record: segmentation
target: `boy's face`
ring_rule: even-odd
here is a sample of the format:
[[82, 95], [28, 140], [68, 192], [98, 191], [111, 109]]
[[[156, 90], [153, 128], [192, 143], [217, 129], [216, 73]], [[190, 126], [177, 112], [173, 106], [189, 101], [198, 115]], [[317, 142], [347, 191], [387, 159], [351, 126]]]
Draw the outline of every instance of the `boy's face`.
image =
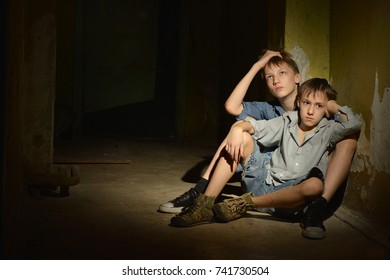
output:
[[313, 92], [309, 94], [308, 92], [303, 93], [298, 103], [300, 118], [300, 126], [302, 130], [307, 131], [314, 129], [321, 120], [325, 115], [327, 106], [328, 99], [325, 93], [317, 91], [318, 92]]
[[285, 62], [283, 62], [279, 65], [266, 65], [264, 69], [264, 76], [269, 90], [272, 95], [276, 98], [280, 100], [285, 98], [291, 95], [295, 98], [297, 91], [297, 86], [300, 82], [300, 75], [294, 72], [292, 68]]

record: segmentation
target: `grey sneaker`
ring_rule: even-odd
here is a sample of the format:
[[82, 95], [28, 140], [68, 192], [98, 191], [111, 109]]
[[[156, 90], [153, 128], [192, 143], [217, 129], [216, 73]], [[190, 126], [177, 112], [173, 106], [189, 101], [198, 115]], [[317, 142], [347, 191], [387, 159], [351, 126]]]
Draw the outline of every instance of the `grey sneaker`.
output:
[[160, 212], [169, 213], [179, 214], [185, 206], [186, 207], [192, 205], [198, 196], [200, 194], [193, 188], [191, 188], [191, 189], [184, 193], [174, 199], [160, 205], [159, 210]]
[[235, 198], [227, 199], [213, 206], [213, 210], [215, 217], [216, 221], [221, 222], [227, 223], [227, 222], [235, 220], [242, 217], [249, 210], [254, 210], [255, 208], [252, 199], [252, 193], [247, 193], [243, 195]]
[[182, 210], [182, 212], [171, 219], [171, 225], [177, 227], [187, 227], [199, 224], [204, 223], [212, 222], [214, 218], [212, 209], [214, 204], [215, 198], [216, 197], [206, 196], [200, 193], [193, 205], [190, 206]]

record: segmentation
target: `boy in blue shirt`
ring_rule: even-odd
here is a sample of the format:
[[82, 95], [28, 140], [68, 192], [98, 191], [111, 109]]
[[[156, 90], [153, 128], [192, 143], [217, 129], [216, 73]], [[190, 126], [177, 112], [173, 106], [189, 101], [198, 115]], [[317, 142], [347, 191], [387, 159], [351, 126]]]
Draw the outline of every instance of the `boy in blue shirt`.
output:
[[[236, 87], [227, 100], [224, 106], [229, 114], [236, 115], [238, 120], [242, 120], [247, 116], [251, 116], [256, 119], [271, 119], [280, 116], [285, 112], [294, 110], [296, 96], [298, 87], [301, 80], [298, 67], [295, 62], [287, 52], [277, 52], [268, 50], [252, 67]], [[326, 204], [334, 195], [348, 176], [352, 159], [357, 147], [357, 139], [349, 136], [337, 143], [328, 166], [328, 174], [325, 181], [326, 188], [321, 200], [321, 204]], [[214, 156], [209, 166], [196, 186], [174, 199], [160, 205], [159, 211], [170, 213], [180, 213], [183, 207], [186, 207], [192, 204], [200, 193], [204, 193], [210, 179], [210, 175], [214, 169], [216, 163], [226, 146], [226, 138], [220, 146]], [[253, 79], [258, 73], [259, 71], [265, 80], [270, 93], [275, 97], [276, 102], [243, 102], [246, 93]], [[322, 232], [321, 238], [326, 237], [326, 231], [323, 224], [324, 214], [317, 211], [320, 214], [308, 212], [303, 219], [304, 235], [310, 238], [318, 238], [318, 232]], [[258, 156], [259, 166], [265, 160], [270, 158], [271, 153], [258, 151]], [[243, 183], [247, 191], [251, 191], [251, 186], [256, 182], [251, 182], [249, 176], [243, 178]], [[310, 237], [310, 231], [314, 233]]]
[[[242, 120], [247, 116], [251, 116], [256, 119], [271, 119], [281, 115], [286, 111], [293, 111], [298, 86], [301, 80], [299, 73], [299, 69], [295, 61], [292, 59], [290, 54], [283, 52], [270, 51], [268, 50], [251, 68], [245, 76], [235, 88], [225, 103], [225, 107], [229, 114], [236, 116], [237, 120]], [[221, 152], [225, 149], [226, 141], [224, 140], [219, 147], [207, 169], [198, 183], [193, 188], [174, 199], [160, 205], [159, 210], [161, 212], [177, 214], [181, 212], [182, 208], [191, 205], [199, 194], [204, 192], [207, 186], [210, 175]], [[277, 100], [273, 102], [243, 102], [246, 93], [253, 79], [259, 71], [266, 69], [270, 73], [272, 72], [281, 77], [275, 84], [278, 89], [273, 89], [270, 79], [266, 80], [270, 92]], [[283, 89], [279, 88], [283, 85]]]
[[[221, 155], [204, 195], [200, 194], [192, 205], [171, 220], [172, 226], [188, 226], [211, 221], [216, 217], [220, 221], [227, 222], [241, 217], [248, 209], [261, 208], [285, 208], [294, 209], [301, 208], [322, 195], [324, 175], [327, 169], [327, 165], [324, 161], [330, 148], [346, 136], [359, 132], [362, 122], [348, 107], [342, 107], [336, 103], [336, 92], [325, 79], [315, 78], [304, 82], [298, 90], [297, 103], [298, 111], [291, 111], [271, 120], [256, 120], [251, 117], [246, 117], [244, 121], [238, 121], [232, 127], [226, 139], [225, 154]], [[263, 163], [258, 173], [251, 176], [257, 178], [256, 183], [250, 186], [250, 192], [240, 197], [227, 200], [214, 205], [215, 200], [240, 163], [244, 166], [243, 177], [253, 164], [258, 167], [256, 152], [263, 147], [269, 148], [276, 147], [272, 154], [270, 161]], [[335, 120], [328, 120], [330, 116], [335, 116]], [[252, 196], [252, 191], [257, 196]]]

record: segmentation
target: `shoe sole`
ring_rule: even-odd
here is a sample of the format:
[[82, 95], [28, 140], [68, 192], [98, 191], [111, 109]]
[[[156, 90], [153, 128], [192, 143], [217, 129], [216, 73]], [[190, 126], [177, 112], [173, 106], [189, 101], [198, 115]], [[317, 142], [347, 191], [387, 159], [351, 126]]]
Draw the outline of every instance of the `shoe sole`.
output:
[[214, 218], [210, 218], [212, 219], [208, 220], [192, 224], [182, 223], [181, 220], [176, 220], [176, 223], [174, 219], [171, 219], [171, 221], [169, 225], [175, 227], [190, 227], [199, 225], [212, 223], [214, 222]]
[[326, 238], [327, 234], [326, 231], [324, 231], [321, 229], [313, 227], [309, 227], [306, 229], [302, 229], [302, 236], [309, 239], [322, 239]]
[[159, 208], [159, 212], [168, 213], [177, 214], [181, 213], [181, 212], [183, 208], [184, 207], [168, 207], [160, 206]]

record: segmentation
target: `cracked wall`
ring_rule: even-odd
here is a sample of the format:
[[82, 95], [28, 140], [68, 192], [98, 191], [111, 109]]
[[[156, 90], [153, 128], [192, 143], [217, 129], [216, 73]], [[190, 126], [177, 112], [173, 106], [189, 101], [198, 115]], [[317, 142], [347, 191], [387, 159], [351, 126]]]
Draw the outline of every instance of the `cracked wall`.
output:
[[388, 217], [390, 213], [390, 130], [390, 119], [388, 115], [390, 104], [390, 31], [390, 19], [385, 11], [390, 11], [390, 3], [384, 0], [360, 1], [347, 0], [343, 1], [329, 0], [314, 1], [302, 0], [286, 1], [285, 49], [291, 52], [300, 67], [303, 81], [311, 77], [323, 77], [329, 80], [339, 93], [338, 102], [343, 105], [348, 105], [356, 112], [360, 114], [364, 122], [358, 143], [358, 149], [354, 158], [346, 192], [343, 201], [343, 205], [369, 219], [372, 223], [390, 228], [388, 224]]
[[[345, 0], [347, 1], [331, 1], [330, 55], [330, 75], [333, 84], [340, 94], [339, 101], [352, 107], [356, 112], [360, 113], [364, 121], [358, 143], [358, 148], [354, 158], [346, 192], [343, 203], [349, 208], [358, 212], [373, 223], [390, 229], [387, 218], [390, 214], [390, 153], [389, 149], [390, 135], [389, 127], [390, 123], [388, 115], [390, 103], [390, 55], [388, 51], [390, 47], [390, 29], [382, 27], [389, 26], [390, 21], [386, 13], [390, 8], [390, 4], [385, 0], [359, 1]], [[359, 21], [352, 20], [359, 17]]]

